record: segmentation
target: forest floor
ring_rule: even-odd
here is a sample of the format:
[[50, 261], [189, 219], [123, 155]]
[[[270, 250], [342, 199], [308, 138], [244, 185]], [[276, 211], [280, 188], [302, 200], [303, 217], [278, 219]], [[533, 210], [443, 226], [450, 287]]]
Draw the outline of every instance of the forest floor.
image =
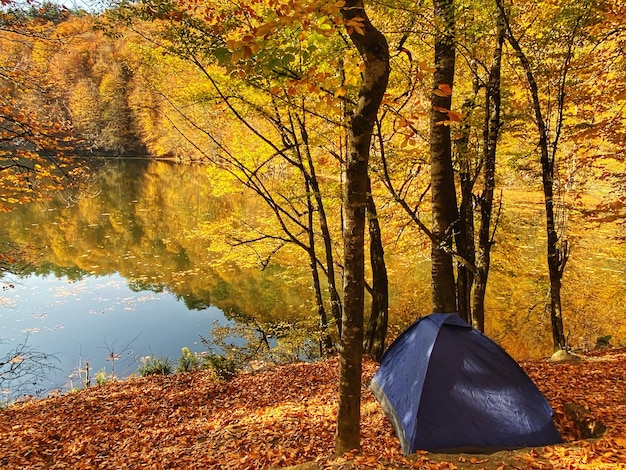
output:
[[[451, 455], [423, 453], [405, 458], [389, 423], [369, 390], [364, 385], [362, 409], [362, 453], [336, 459], [332, 457], [335, 426], [338, 363], [336, 358], [320, 362], [289, 364], [261, 372], [240, 374], [227, 382], [214, 380], [207, 371], [116, 381], [59, 397], [16, 404], [0, 412], [0, 469], [40, 468], [53, 469], [69, 468], [234, 469], [280, 468], [294, 465], [301, 469], [337, 469], [362, 468], [427, 469], [626, 468], [626, 350], [609, 349], [583, 358], [578, 362], [552, 363], [544, 359], [521, 364], [544, 394], [555, 411], [554, 419], [565, 441], [563, 445], [498, 452], [490, 455], [455, 454]], [[377, 368], [375, 363], [367, 361], [364, 365], [364, 384], [368, 383]], [[600, 438], [586, 438], [586, 434], [603, 427], [607, 428]], [[573, 417], [577, 412], [582, 418], [577, 425]]]

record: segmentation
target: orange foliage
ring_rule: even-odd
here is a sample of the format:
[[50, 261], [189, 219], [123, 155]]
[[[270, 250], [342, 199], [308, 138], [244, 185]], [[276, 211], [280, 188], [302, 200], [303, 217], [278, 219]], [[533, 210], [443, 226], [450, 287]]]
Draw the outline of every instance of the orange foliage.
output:
[[[4, 25], [0, 34], [0, 48], [3, 52], [3, 60], [0, 66], [0, 211], [8, 210], [15, 203], [30, 202], [65, 186], [77, 176], [78, 170], [71, 168], [71, 162], [66, 156], [72, 148], [69, 126], [53, 111], [56, 95], [49, 85], [44, 50], [54, 44], [43, 39], [52, 25], [42, 18], [25, 21], [9, 11], [3, 11], [0, 17]], [[3, 2], [10, 5], [14, 2]]]
[[[331, 457], [335, 429], [337, 360], [292, 364], [255, 374], [241, 374], [229, 382], [217, 382], [205, 371], [165, 377], [132, 378], [60, 397], [14, 405], [0, 414], [0, 468], [197, 468], [250, 469], [286, 466], [315, 460], [320, 468], [347, 468], [351, 464], [356, 468], [610, 468], [626, 460], [626, 371], [623, 351], [611, 351], [606, 355], [577, 363], [552, 364], [544, 360], [522, 364], [555, 408], [555, 420], [567, 443], [563, 445], [496, 453], [490, 456], [418, 454], [405, 459], [390, 425], [370, 392], [364, 389], [362, 407], [362, 453], [335, 459]], [[583, 441], [563, 411], [563, 404], [571, 402], [586, 406], [592, 418], [601, 420], [608, 430], [600, 440]], [[374, 362], [364, 364], [364, 384], [369, 381], [377, 368]]]

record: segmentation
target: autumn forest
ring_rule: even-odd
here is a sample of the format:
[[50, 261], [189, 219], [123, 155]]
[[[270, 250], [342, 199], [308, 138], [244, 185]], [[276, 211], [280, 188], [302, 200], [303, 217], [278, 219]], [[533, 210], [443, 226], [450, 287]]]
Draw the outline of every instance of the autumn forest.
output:
[[[598, 346], [626, 346], [626, 53], [626, 5], [625, 1], [557, 0], [435, 0], [431, 2], [339, 0], [299, 2], [288, 0], [116, 0], [84, 10], [45, 3], [0, 0], [0, 210], [8, 213], [4, 230], [27, 251], [9, 214], [18, 205], [30, 204], [72, 190], [86, 224], [93, 215], [81, 194], [88, 194], [99, 171], [112, 180], [119, 177], [105, 162], [133, 157], [168, 161], [169, 165], [146, 164], [144, 173], [136, 175], [137, 187], [159, 204], [167, 200], [167, 191], [193, 192], [180, 169], [192, 167], [208, 179], [201, 196], [229, 210], [209, 223], [199, 223], [182, 207], [149, 236], [154, 245], [170, 241], [199, 263], [219, 252], [221, 262], [256, 272], [276, 270], [305, 281], [311, 304], [305, 319], [322, 356], [339, 355], [336, 452], [359, 448], [359, 407], [352, 406], [360, 394], [363, 353], [376, 361], [399, 332], [417, 318], [433, 312], [457, 312], [470, 324], [493, 338], [518, 360], [550, 356], [555, 350], [588, 351]], [[174, 259], [158, 275], [160, 283], [180, 292], [217, 289], [209, 283], [182, 282]], [[18, 272], [14, 246], [0, 253], [2, 272]], [[68, 251], [43, 228], [40, 243]], [[129, 242], [119, 239], [108, 255], [128, 250]], [[180, 180], [177, 186], [167, 186], [162, 171]], [[65, 226], [67, 241], [79, 223]], [[289, 297], [289, 288], [279, 287], [280, 296]], [[280, 304], [272, 306], [272, 315], [280, 315]]]

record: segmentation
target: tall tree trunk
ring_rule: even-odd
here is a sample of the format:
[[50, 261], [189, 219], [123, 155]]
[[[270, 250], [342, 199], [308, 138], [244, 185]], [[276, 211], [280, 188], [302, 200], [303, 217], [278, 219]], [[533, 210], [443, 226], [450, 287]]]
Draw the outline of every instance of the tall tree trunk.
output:
[[331, 312], [335, 320], [339, 339], [342, 334], [341, 327], [341, 318], [342, 306], [337, 287], [334, 268], [334, 259], [332, 243], [332, 239], [328, 224], [322, 196], [316, 174], [315, 169], [308, 142], [308, 135], [303, 121], [299, 120], [301, 132], [301, 137], [305, 145], [305, 149], [310, 175], [310, 183], [317, 206], [320, 229], [324, 245], [326, 261], [326, 272]]
[[368, 177], [368, 191], [366, 207], [370, 239], [370, 257], [372, 272], [372, 292], [371, 311], [365, 334], [364, 347], [364, 352], [379, 361], [384, 352], [388, 323], [388, 279], [385, 261], [380, 224], [377, 215], [376, 206], [371, 191], [371, 182]]
[[480, 221], [477, 240], [475, 283], [473, 295], [473, 307], [472, 324], [476, 328], [484, 332], [485, 320], [485, 299], [490, 263], [490, 255], [492, 244], [492, 230], [491, 225], [495, 185], [495, 171], [496, 165], [497, 143], [500, 127], [500, 112], [501, 98], [500, 87], [502, 50], [505, 34], [505, 27], [501, 12], [498, 13], [496, 43], [485, 98], [485, 120], [483, 128], [483, 190], [479, 200]]
[[[307, 196], [309, 230], [308, 231], [309, 244], [308, 253], [317, 309], [320, 320], [320, 347], [322, 354], [330, 354], [334, 349], [334, 344], [329, 334], [327, 317], [323, 299], [322, 290], [320, 282], [315, 244], [315, 234], [313, 228], [313, 205], [310, 196]], [[310, 194], [308, 179], [305, 183], [307, 194]]]
[[472, 74], [472, 96], [465, 99], [462, 108], [465, 117], [460, 128], [460, 136], [456, 139], [457, 159], [461, 195], [458, 228], [455, 232], [456, 250], [458, 254], [457, 267], [457, 289], [458, 311], [461, 317], [468, 323], [472, 323], [472, 293], [474, 281], [476, 250], [475, 241], [474, 206], [474, 188], [482, 162], [475, 163], [477, 160], [469, 146], [472, 128], [470, 121], [473, 114], [477, 107], [476, 103], [480, 88], [478, 76], [478, 66], [477, 61], [469, 61]]
[[450, 133], [450, 127], [443, 123], [448, 119], [447, 110], [451, 109], [455, 62], [455, 53], [454, 42], [455, 30], [453, 0], [434, 0], [434, 16], [438, 29], [435, 39], [435, 59], [434, 88], [431, 100], [432, 104], [430, 130], [432, 217], [432, 290], [433, 312], [457, 312], [456, 290], [452, 254], [452, 247], [455, 225], [458, 219], [458, 214], [452, 157]]
[[[369, 155], [373, 127], [387, 86], [390, 68], [388, 43], [385, 38], [369, 21], [362, 0], [348, 0], [341, 10], [343, 19], [348, 23], [347, 31], [363, 61], [362, 81], [358, 100], [348, 130], [348, 151], [346, 163], [344, 218], [344, 307], [342, 319], [342, 337], [340, 344], [339, 396], [338, 400], [337, 429], [335, 439], [335, 454], [340, 455], [350, 450], [360, 449], [360, 406], [363, 336], [364, 296], [364, 237]], [[362, 24], [361, 32], [348, 25], [355, 21]]]
[[[302, 176], [306, 196], [307, 210], [307, 220], [306, 231], [308, 238], [308, 245], [306, 249], [308, 255], [311, 274], [313, 283], [316, 306], [320, 322], [320, 354], [331, 354], [334, 350], [334, 345], [331, 337], [329, 333], [328, 322], [320, 280], [314, 226], [314, 217], [315, 209], [312, 196], [312, 176], [313, 166], [310, 157], [310, 151], [308, 143], [308, 137], [304, 123], [299, 118], [297, 119], [303, 146], [299, 145], [293, 120], [290, 112], [289, 117], [290, 128], [288, 134], [284, 128], [283, 140], [287, 141], [291, 137], [296, 145], [294, 147], [297, 158], [297, 166]], [[301, 146], [304, 150], [304, 153], [307, 158], [307, 164], [305, 164]]]
[[459, 259], [457, 263], [457, 288], [458, 312], [465, 321], [471, 324], [472, 312], [471, 297], [474, 278], [473, 274], [475, 262], [473, 190], [476, 179], [472, 162], [475, 160], [468, 149], [468, 144], [470, 139], [471, 127], [469, 119], [475, 108], [475, 98], [478, 92], [477, 80], [474, 80], [474, 97], [467, 99], [462, 107], [466, 118], [460, 130], [460, 136], [456, 144], [461, 196], [458, 225], [455, 234], [456, 249]]
[[[530, 63], [513, 32], [507, 17], [502, 0], [495, 0], [504, 19], [508, 35], [508, 41], [515, 51], [525, 72], [531, 94], [535, 119], [539, 137], [538, 145], [541, 153], [542, 179], [546, 220], [547, 246], [547, 260], [549, 275], [550, 313], [554, 350], [565, 349], [567, 345], [563, 329], [561, 297], [561, 282], [563, 273], [568, 257], [568, 246], [566, 242], [560, 248], [554, 209], [554, 171], [557, 137], [550, 148], [547, 126], [542, 112], [537, 83]], [[562, 104], [564, 99], [564, 90], [562, 86], [557, 100], [560, 104], [557, 120], [557, 129], [559, 129], [563, 118]], [[561, 78], [564, 83], [571, 54], [567, 55]]]

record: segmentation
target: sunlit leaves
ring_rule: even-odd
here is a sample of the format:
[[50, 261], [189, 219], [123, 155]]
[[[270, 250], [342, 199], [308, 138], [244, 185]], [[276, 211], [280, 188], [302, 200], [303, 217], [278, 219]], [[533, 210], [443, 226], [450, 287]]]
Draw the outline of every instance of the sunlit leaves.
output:
[[[348, 466], [359, 468], [574, 468], [581, 469], [614, 468], [626, 459], [626, 418], [620, 400], [624, 393], [623, 350], [573, 364], [551, 364], [545, 361], [527, 362], [522, 365], [545, 395], [556, 412], [556, 422], [566, 442], [562, 445], [487, 454], [430, 454], [422, 452], [405, 459], [389, 422], [371, 393], [364, 390], [362, 421], [363, 448], [361, 454], [348, 454], [336, 460], [332, 457], [336, 400], [336, 360], [306, 364], [293, 364], [256, 373], [237, 376], [230, 382], [216, 382], [205, 372], [113, 382], [71, 395], [18, 405], [2, 412], [0, 442], [3, 446], [2, 463], [6, 467], [43, 465], [52, 457], [56, 466], [97, 466], [105, 453], [107, 463], [118, 468], [126, 466], [165, 466], [184, 469], [196, 466], [245, 469], [277, 467], [316, 461], [323, 467]], [[602, 420], [610, 429], [601, 439], [580, 440], [563, 410], [563, 404], [572, 402], [589, 407], [592, 418]], [[363, 383], [368, 383], [376, 369], [375, 364], [366, 361]]]
[[449, 119], [453, 122], [461, 122], [464, 116], [464, 114], [459, 112], [453, 111], [449, 110], [451, 111], [448, 111], [448, 115]]
[[3, 10], [3, 27], [0, 36], [0, 49], [2, 53], [2, 64], [0, 68], [0, 198], [0, 210], [7, 210], [16, 203], [33, 201], [72, 183], [78, 177], [80, 170], [75, 168], [67, 156], [74, 151], [74, 144], [66, 117], [58, 111], [57, 105], [60, 91], [54, 87], [54, 79], [48, 72], [50, 52], [54, 46], [58, 47], [60, 35], [53, 39], [48, 35], [57, 23], [67, 19], [67, 11], [44, 5], [39, 10], [34, 3], [30, 10]]
[[349, 35], [354, 31], [361, 35], [365, 35], [364, 28], [364, 18], [360, 17], [355, 17], [353, 18], [347, 19], [344, 21], [346, 29]]
[[[440, 125], [444, 125], [449, 126], [452, 122], [459, 123], [464, 119], [464, 114], [460, 112], [450, 110], [446, 108], [439, 106], [434, 106], [432, 109], [442, 114], [446, 115], [449, 119], [439, 121], [435, 124]], [[438, 96], [451, 96], [449, 95], [443, 94], [447, 92], [441, 91]], [[437, 90], [433, 93], [437, 94]]]
[[[188, 45], [193, 43], [210, 53], [215, 53], [223, 66], [230, 67], [234, 66], [253, 69], [257, 67], [255, 58], [261, 51], [271, 51], [271, 57], [279, 59], [287, 54], [295, 55], [300, 54], [307, 49], [306, 43], [310, 37], [322, 38], [334, 33], [334, 28], [342, 26], [339, 11], [345, 2], [327, 3], [319, 0], [301, 5], [290, 1], [272, 0], [265, 2], [233, 2], [229, 4], [214, 1], [202, 4], [190, 1], [178, 3], [146, 0], [132, 8], [128, 13], [151, 19], [159, 19], [169, 23], [168, 27], [172, 33], [185, 36]], [[172, 44], [172, 48], [183, 51], [176, 44]]]
[[[529, 59], [538, 84], [538, 93], [547, 125], [549, 141], [559, 145], [557, 173], [567, 172], [571, 177], [568, 182], [561, 180], [556, 183], [572, 189], [571, 183], [576, 184], [578, 189], [591, 187], [604, 179], [597, 167], [605, 165], [599, 161], [619, 155], [625, 141], [623, 106], [617, 98], [622, 90], [625, 77], [623, 56], [616, 54], [615, 45], [625, 43], [623, 14], [621, 24], [616, 23], [614, 13], [624, 9], [619, 1], [604, 5], [596, 2], [576, 2], [561, 0], [539, 7], [531, 2], [519, 4], [512, 10], [514, 26]], [[529, 115], [516, 114], [512, 129], [520, 144], [529, 143], [522, 152], [532, 151], [535, 144], [527, 141], [527, 131], [520, 122]], [[613, 173], [611, 177], [614, 187], [612, 193], [624, 202], [622, 174]], [[519, 93], [511, 96], [514, 109], [528, 108], [527, 94]], [[564, 118], [561, 124], [557, 122], [561, 108]], [[568, 79], [562, 81], [565, 72]]]
[[[62, 150], [71, 151], [63, 139], [57, 137], [60, 127], [44, 123], [43, 125], [34, 120], [22, 120], [27, 118], [19, 112], [12, 115], [3, 116], [4, 125], [0, 131], [0, 140], [9, 142], [9, 148], [0, 149], [0, 211], [8, 210], [17, 203], [31, 202], [41, 198], [48, 197], [53, 191], [57, 191], [75, 182], [81, 172], [81, 168], [73, 168], [71, 160], [63, 155]], [[27, 151], [22, 147], [31, 148]]]

